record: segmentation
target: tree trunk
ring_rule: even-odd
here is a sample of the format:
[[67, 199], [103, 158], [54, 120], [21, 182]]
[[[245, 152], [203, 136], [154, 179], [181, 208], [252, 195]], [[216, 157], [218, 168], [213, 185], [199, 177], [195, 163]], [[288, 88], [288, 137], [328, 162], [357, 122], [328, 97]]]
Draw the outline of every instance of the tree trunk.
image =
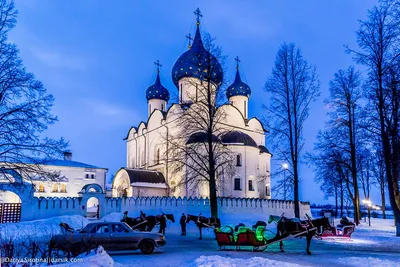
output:
[[340, 207], [340, 217], [343, 217], [343, 213], [344, 199], [343, 184], [343, 182], [341, 182], [340, 187], [341, 200]]
[[383, 219], [386, 219], [386, 214], [385, 210], [386, 212], [385, 205], [386, 205], [385, 200], [385, 194], [384, 189], [385, 188], [381, 187], [381, 203], [382, 209]]
[[294, 210], [295, 216], [296, 218], [300, 218], [299, 195], [299, 186], [298, 173], [297, 162], [295, 162], [294, 165]]
[[210, 174], [209, 188], [210, 192], [210, 207], [211, 217], [218, 217], [218, 204], [217, 199], [216, 188], [215, 173], [214, 175]]

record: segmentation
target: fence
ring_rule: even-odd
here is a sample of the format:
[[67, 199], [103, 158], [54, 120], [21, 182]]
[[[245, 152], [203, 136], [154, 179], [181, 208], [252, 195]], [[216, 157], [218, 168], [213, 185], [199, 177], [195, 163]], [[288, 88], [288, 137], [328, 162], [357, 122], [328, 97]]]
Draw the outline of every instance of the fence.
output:
[[[100, 218], [113, 212], [122, 213], [127, 210], [131, 215], [138, 214], [140, 210], [153, 213], [163, 212], [168, 213], [192, 213], [196, 214], [201, 213], [205, 215], [210, 213], [210, 203], [208, 198], [143, 197], [137, 198], [111, 198], [99, 193], [86, 193], [78, 198], [32, 198], [31, 203], [23, 204], [22, 215], [22, 220], [33, 220], [65, 215], [86, 215], [86, 208], [88, 199], [94, 197], [98, 199], [100, 207]], [[287, 217], [294, 217], [294, 202], [290, 201], [259, 199], [239, 198], [218, 198], [218, 206], [220, 214], [235, 214], [260, 213], [268, 215], [280, 215], [284, 214]], [[302, 218], [307, 214], [311, 214], [308, 202], [300, 202], [300, 214]]]

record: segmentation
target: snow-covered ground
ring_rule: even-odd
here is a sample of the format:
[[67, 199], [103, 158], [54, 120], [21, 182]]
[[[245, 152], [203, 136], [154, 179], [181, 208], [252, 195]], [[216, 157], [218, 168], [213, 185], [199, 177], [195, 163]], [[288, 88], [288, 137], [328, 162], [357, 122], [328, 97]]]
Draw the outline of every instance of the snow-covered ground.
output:
[[[303, 238], [297, 239], [289, 239], [284, 241], [285, 253], [280, 252], [278, 244], [273, 244], [263, 252], [239, 251], [220, 251], [215, 241], [213, 231], [207, 229], [203, 231], [203, 240], [198, 240], [198, 229], [193, 223], [187, 224], [187, 236], [180, 236], [179, 215], [175, 215], [176, 223], [168, 225], [166, 232], [167, 245], [149, 256], [140, 254], [140, 252], [126, 253], [109, 253], [117, 266], [183, 266], [198, 267], [257, 266], [281, 266], [285, 267], [310, 266], [380, 266], [391, 267], [400, 266], [400, 238], [395, 236], [394, 220], [371, 219], [371, 227], [364, 223], [356, 229], [351, 242], [313, 239], [311, 245], [312, 256], [307, 255], [305, 251], [307, 241]], [[253, 225], [256, 221], [261, 220], [268, 221], [262, 214], [250, 214], [241, 216], [231, 216], [227, 215], [221, 218], [222, 224], [237, 224], [241, 222], [249, 226]], [[106, 221], [119, 220], [123, 214], [112, 214], [102, 219]], [[276, 226], [273, 224], [268, 227], [270, 231], [267, 236], [272, 236]], [[138, 216], [133, 214], [129, 216]]]
[[[364, 222], [356, 229], [351, 242], [319, 240], [313, 238], [311, 246], [312, 255], [308, 256], [305, 251], [306, 245], [305, 238], [284, 240], [285, 253], [280, 252], [278, 244], [271, 245], [265, 252], [239, 251], [220, 251], [215, 241], [213, 231], [209, 229], [203, 230], [203, 240], [198, 239], [198, 230], [194, 223], [187, 224], [187, 236], [180, 236], [179, 214], [175, 214], [175, 223], [169, 223], [166, 232], [167, 245], [162, 248], [158, 248], [153, 255], [143, 255], [139, 251], [131, 252], [112, 252], [108, 254], [102, 250], [93, 251], [88, 255], [82, 255], [72, 262], [59, 265], [64, 267], [91, 266], [102, 266], [106, 267], [115, 266], [161, 266], [217, 267], [240, 266], [252, 267], [259, 266], [278, 266], [287, 267], [310, 266], [383, 266], [389, 267], [400, 266], [400, 238], [395, 237], [395, 229], [393, 220], [371, 219], [371, 228]], [[33, 238], [48, 239], [51, 235], [60, 233], [59, 223], [64, 221], [76, 229], [84, 227], [89, 221], [81, 216], [63, 216], [44, 220], [0, 225], [0, 238], [11, 238], [15, 240], [20, 240], [26, 238]], [[266, 221], [262, 214], [249, 214], [240, 216], [232, 216], [226, 215], [221, 218], [222, 224], [231, 224], [235, 225], [241, 222], [249, 226], [260, 220]], [[102, 218], [101, 221], [121, 221], [122, 213], [112, 213]], [[268, 237], [272, 236], [276, 226], [272, 224], [267, 227], [271, 232], [266, 233]], [[132, 218], [140, 214], [129, 214]], [[159, 231], [157, 227], [152, 231]]]

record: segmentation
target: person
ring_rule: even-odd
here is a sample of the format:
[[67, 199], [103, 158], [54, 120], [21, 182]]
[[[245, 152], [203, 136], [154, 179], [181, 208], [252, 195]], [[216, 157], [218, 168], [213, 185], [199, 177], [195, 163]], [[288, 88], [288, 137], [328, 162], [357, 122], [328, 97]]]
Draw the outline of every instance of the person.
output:
[[160, 224], [159, 234], [160, 233], [162, 234], [165, 235], [166, 223], [167, 219], [165, 215], [163, 214], [162, 214], [159, 220]]
[[187, 218], [185, 214], [183, 212], [182, 215], [180, 219], [181, 230], [182, 232], [181, 236], [186, 236], [186, 220]]
[[123, 219], [125, 222], [128, 217], [128, 211], [125, 211], [123, 217]]
[[140, 217], [142, 221], [146, 220], [146, 214], [141, 211], [140, 212]]

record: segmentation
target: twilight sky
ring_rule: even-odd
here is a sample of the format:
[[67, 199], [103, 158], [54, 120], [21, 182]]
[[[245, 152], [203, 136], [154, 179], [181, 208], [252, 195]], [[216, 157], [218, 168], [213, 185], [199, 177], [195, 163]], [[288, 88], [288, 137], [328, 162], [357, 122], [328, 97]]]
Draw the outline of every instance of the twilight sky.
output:
[[[322, 83], [320, 99], [312, 105], [311, 114], [305, 126], [306, 151], [311, 151], [318, 131], [324, 127], [325, 113], [323, 101], [327, 96], [329, 83], [336, 71], [352, 64], [351, 57], [344, 52], [344, 43], [355, 47], [355, 31], [358, 27], [358, 19], [365, 19], [369, 8], [376, 4], [378, 0], [317, 0], [241, 1], [237, 0], [223, 1], [204, 0], [200, 1], [105, 1], [17, 0], [16, 5], [20, 12], [17, 27], [10, 33], [10, 40], [17, 44], [27, 69], [43, 82], [48, 90], [56, 99], [53, 111], [60, 121], [49, 129], [48, 134], [52, 137], [62, 136], [69, 140], [74, 160], [109, 168], [108, 177], [126, 164], [126, 152], [124, 138], [131, 126], [137, 126], [141, 120], [147, 120], [147, 104], [144, 91], [155, 81], [154, 61], [158, 59], [162, 63], [161, 80], [173, 95], [176, 91], [171, 79], [171, 69], [176, 60], [187, 48], [186, 33], [194, 34], [195, 26], [194, 10], [199, 7], [204, 15], [201, 28], [217, 38], [216, 43], [221, 46], [227, 56], [227, 79], [232, 82], [234, 76], [234, 56], [240, 56], [242, 64], [242, 77], [250, 85], [252, 92], [249, 104], [249, 117], [263, 117], [262, 104], [267, 102], [267, 96], [263, 89], [264, 84], [271, 72], [277, 51], [282, 42], [294, 42], [302, 49], [304, 58], [316, 67]], [[314, 174], [306, 165], [300, 170], [303, 181], [300, 187], [300, 196], [302, 200], [318, 203], [333, 202], [324, 198], [323, 194], [314, 182]], [[371, 199], [379, 204], [379, 195], [375, 191]], [[273, 159], [271, 165], [278, 165]]]

